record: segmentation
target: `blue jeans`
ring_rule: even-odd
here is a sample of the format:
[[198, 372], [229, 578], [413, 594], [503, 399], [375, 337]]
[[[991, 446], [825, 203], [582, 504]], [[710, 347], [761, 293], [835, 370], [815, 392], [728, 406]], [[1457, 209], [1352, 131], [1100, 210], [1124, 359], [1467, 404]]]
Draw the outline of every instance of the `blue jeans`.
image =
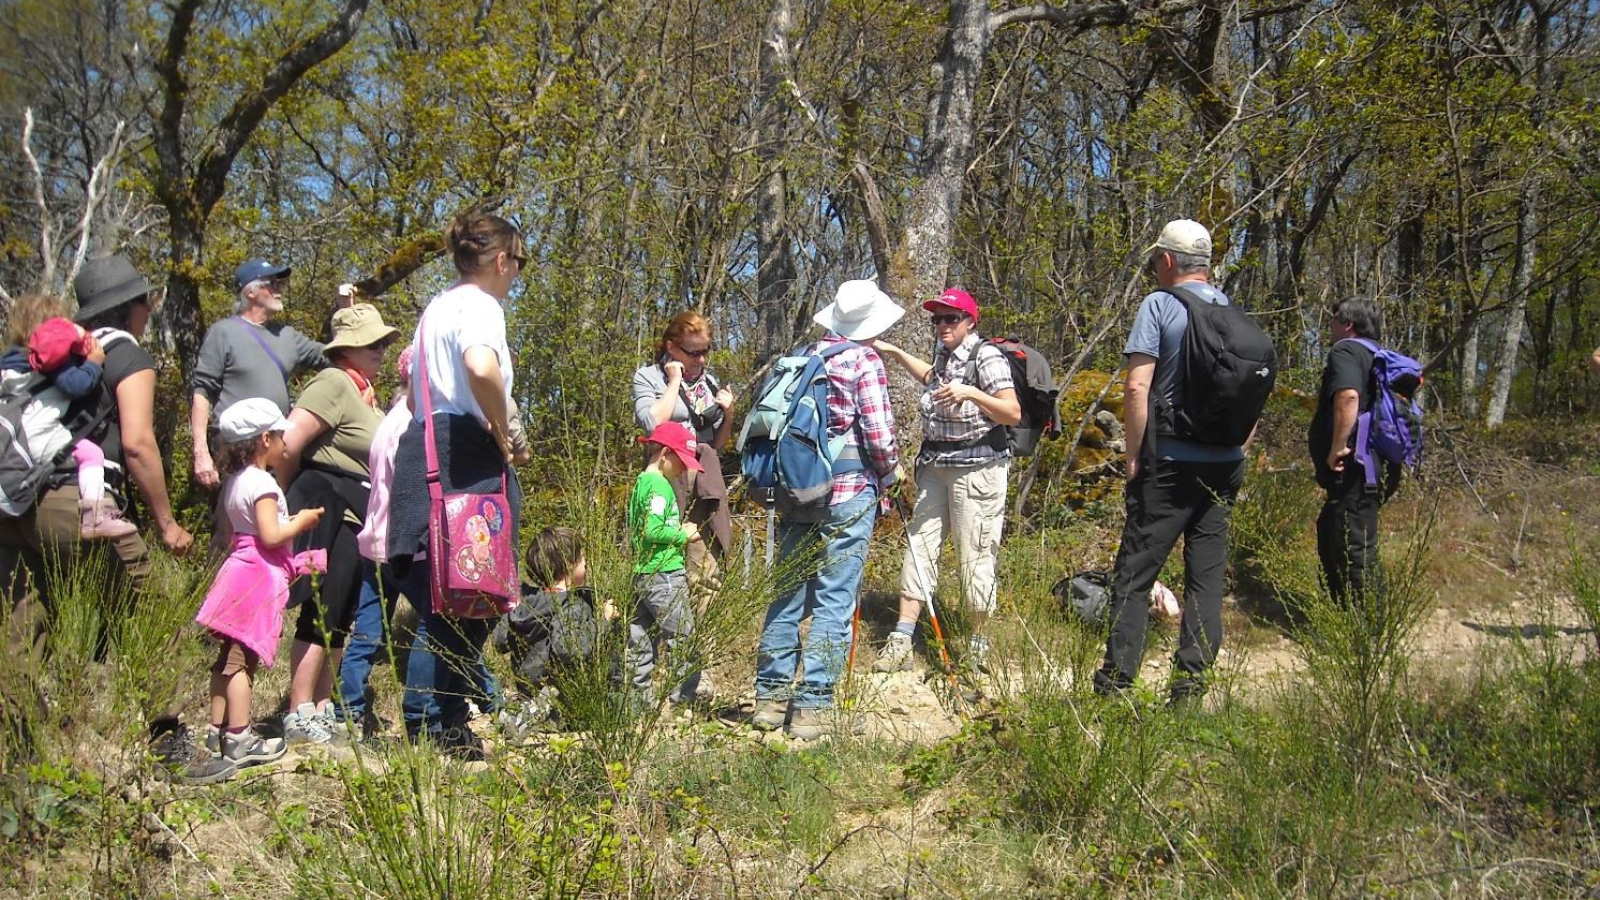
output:
[[398, 591], [394, 574], [387, 564], [380, 565], [370, 560], [364, 560], [357, 606], [339, 672], [339, 704], [343, 714], [349, 721], [360, 722], [366, 713], [366, 690], [374, 663], [382, 647]]
[[[357, 606], [339, 672], [339, 690], [338, 705], [343, 719], [359, 723], [367, 713], [366, 691], [374, 668], [385, 645], [385, 637], [393, 617], [396, 598], [401, 594], [401, 584], [389, 565], [364, 560]], [[499, 686], [480, 657], [473, 674], [477, 689], [473, 698], [485, 712], [497, 711], [503, 704]], [[437, 709], [430, 696], [428, 700], [428, 717], [437, 717]]]
[[[852, 638], [852, 622], [869, 542], [877, 514], [877, 491], [870, 487], [855, 498], [831, 508], [826, 523], [779, 522], [780, 560], [815, 551], [815, 542], [821, 542], [821, 568], [816, 574], [778, 597], [768, 608], [758, 650], [756, 692], [760, 700], [791, 700], [796, 708], [826, 708], [832, 706], [834, 689], [846, 663]], [[799, 685], [795, 686], [796, 658], [802, 655], [799, 636], [802, 619], [812, 617], [808, 640], [803, 650], [803, 671]]]
[[402, 709], [407, 734], [436, 733], [445, 728], [464, 726], [469, 718], [467, 704], [469, 698], [483, 699], [490, 710], [498, 707], [499, 689], [483, 664], [482, 648], [496, 620], [451, 618], [438, 615], [432, 609], [428, 561], [418, 560], [413, 563], [405, 583], [404, 591], [418, 611], [419, 621], [408, 662]]

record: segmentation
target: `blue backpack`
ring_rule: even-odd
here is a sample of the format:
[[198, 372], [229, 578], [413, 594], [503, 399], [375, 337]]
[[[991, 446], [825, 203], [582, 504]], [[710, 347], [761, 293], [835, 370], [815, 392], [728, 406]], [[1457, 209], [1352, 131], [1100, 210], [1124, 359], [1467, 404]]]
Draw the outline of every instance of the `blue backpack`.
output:
[[1374, 392], [1371, 408], [1358, 417], [1354, 456], [1363, 466], [1368, 486], [1376, 486], [1378, 478], [1378, 466], [1373, 464], [1374, 457], [1393, 464], [1414, 468], [1419, 464], [1423, 445], [1423, 412], [1415, 397], [1423, 382], [1422, 365], [1415, 359], [1379, 345], [1367, 338], [1350, 338], [1374, 354], [1372, 377]]
[[846, 435], [829, 436], [828, 423], [826, 359], [861, 345], [844, 341], [817, 351], [787, 356], [776, 362], [743, 426], [738, 442], [742, 472], [752, 486], [765, 493], [781, 515], [797, 519], [825, 519], [835, 474], [862, 470], [864, 466], [855, 447], [847, 446]]

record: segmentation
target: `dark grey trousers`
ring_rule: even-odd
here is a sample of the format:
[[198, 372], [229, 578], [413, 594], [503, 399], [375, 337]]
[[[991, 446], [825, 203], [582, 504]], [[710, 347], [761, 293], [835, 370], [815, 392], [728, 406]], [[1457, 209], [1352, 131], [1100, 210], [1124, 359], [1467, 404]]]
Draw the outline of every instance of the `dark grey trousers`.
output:
[[1174, 662], [1175, 689], [1201, 689], [1200, 677], [1214, 662], [1223, 638], [1221, 615], [1231, 507], [1242, 482], [1245, 462], [1203, 463], [1150, 460], [1126, 489], [1127, 518], [1117, 557], [1109, 615], [1110, 631], [1104, 663], [1095, 676], [1096, 691], [1105, 692], [1132, 686], [1141, 665], [1148, 625], [1150, 592], [1160, 570], [1180, 536], [1184, 538], [1185, 583], [1179, 645]]
[[1383, 498], [1380, 487], [1367, 487], [1360, 465], [1348, 464], [1342, 476], [1327, 492], [1326, 499], [1317, 519], [1317, 546], [1324, 577], [1331, 596], [1337, 601], [1347, 603], [1363, 599], [1362, 595], [1370, 591], [1374, 600], [1381, 599], [1383, 588], [1378, 552], [1379, 509]]

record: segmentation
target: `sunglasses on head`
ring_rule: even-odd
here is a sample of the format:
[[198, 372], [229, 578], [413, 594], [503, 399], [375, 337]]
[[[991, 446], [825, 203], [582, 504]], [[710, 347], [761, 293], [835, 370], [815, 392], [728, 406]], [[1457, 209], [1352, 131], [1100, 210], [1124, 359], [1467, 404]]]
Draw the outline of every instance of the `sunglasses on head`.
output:
[[929, 321], [936, 326], [957, 324], [967, 317], [963, 314], [952, 313], [950, 314], [937, 314], [930, 316]]

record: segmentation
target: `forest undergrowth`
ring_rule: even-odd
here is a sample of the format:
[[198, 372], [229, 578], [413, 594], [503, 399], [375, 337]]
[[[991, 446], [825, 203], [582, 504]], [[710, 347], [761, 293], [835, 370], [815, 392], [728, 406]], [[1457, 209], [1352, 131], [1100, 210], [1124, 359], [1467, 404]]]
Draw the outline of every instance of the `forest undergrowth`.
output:
[[[495, 740], [489, 763], [462, 764], [407, 745], [297, 752], [217, 787], [171, 786], [142, 753], [145, 715], [173, 692], [202, 696], [205, 646], [188, 627], [207, 573], [165, 560], [147, 603], [115, 606], [92, 571], [64, 583], [40, 703], [13, 703], [0, 762], [0, 866], [12, 873], [0, 896], [29, 897], [966, 897], [1594, 897], [1600, 889], [1600, 631], [1595, 475], [1525, 462], [1467, 486], [1446, 456], [1385, 511], [1387, 595], [1336, 607], [1318, 585], [1309, 525], [1318, 501], [1300, 473], [1258, 458], [1237, 512], [1228, 647], [1204, 704], [1168, 711], [1160, 677], [1148, 677], [1131, 699], [1101, 700], [1088, 689], [1103, 638], [1057, 609], [1049, 587], [1063, 572], [1108, 564], [1121, 516], [1080, 514], [1059, 527], [1015, 534], [1004, 549], [996, 670], [981, 702], [968, 703], [931, 667], [925, 681], [951, 725], [938, 740], [904, 739], [891, 725], [906, 712], [890, 677], [870, 673], [872, 651], [888, 622], [903, 535], [886, 519], [869, 562], [862, 648], [845, 687], [844, 717], [875, 722], [865, 733], [806, 746], [727, 727], [710, 714], [631, 709], [615, 701], [602, 667], [574, 679], [560, 700], [568, 728], [516, 747]], [[753, 514], [695, 642], [716, 677], [720, 705], [745, 700], [764, 599], [815, 560], [764, 561], [764, 519]], [[593, 503], [570, 513], [589, 538], [591, 569], [601, 596], [627, 597], [618, 517]], [[1421, 652], [1442, 609], [1493, 638], [1450, 650], [1451, 666]], [[270, 720], [285, 684], [274, 670], [257, 687], [257, 716]], [[380, 709], [394, 716], [394, 668], [378, 669]], [[1170, 655], [1174, 634], [1154, 628], [1148, 658]], [[958, 646], [964, 630], [956, 604], [947, 604], [947, 639]], [[1291, 669], [1262, 669], [1255, 660], [1285, 646]], [[0, 660], [10, 698], [18, 661]], [[1162, 580], [1182, 585], [1177, 556]]]

